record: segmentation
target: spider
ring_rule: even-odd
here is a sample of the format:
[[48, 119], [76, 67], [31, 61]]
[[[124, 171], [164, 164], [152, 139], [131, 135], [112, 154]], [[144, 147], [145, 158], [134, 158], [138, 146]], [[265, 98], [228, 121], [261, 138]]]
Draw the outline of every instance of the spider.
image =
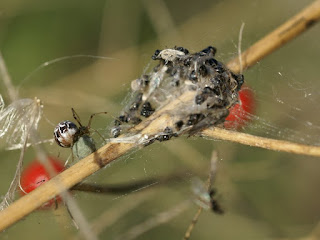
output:
[[[74, 109], [72, 109], [73, 116], [77, 123], [78, 123], [79, 127], [74, 123], [68, 120], [58, 123], [54, 130], [54, 138], [57, 144], [62, 147], [67, 148], [71, 148], [74, 155], [79, 159], [81, 159], [92, 153], [96, 151], [96, 145], [94, 141], [90, 136], [91, 124], [93, 117], [99, 114], [105, 114], [108, 112], [101, 112], [92, 114], [89, 119], [87, 126], [83, 126], [81, 123], [80, 118]], [[99, 132], [96, 131], [100, 137], [104, 140], [104, 139]]]

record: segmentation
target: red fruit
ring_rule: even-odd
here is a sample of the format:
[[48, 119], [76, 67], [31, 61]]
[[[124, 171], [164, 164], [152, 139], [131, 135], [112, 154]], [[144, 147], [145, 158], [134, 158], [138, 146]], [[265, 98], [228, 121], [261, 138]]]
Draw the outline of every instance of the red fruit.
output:
[[[22, 171], [21, 178], [20, 180], [23, 191], [21, 189], [21, 194], [22, 196], [32, 191], [51, 178], [51, 177], [45, 166], [36, 159], [35, 159]], [[61, 161], [57, 159], [52, 157], [48, 157], [48, 159], [56, 173], [58, 174], [64, 170], [64, 165]], [[61, 198], [59, 196], [54, 199], [52, 199], [46, 203], [40, 208], [46, 208], [51, 207], [55, 202], [56, 201], [61, 201]]]
[[224, 127], [227, 129], [239, 129], [244, 126], [249, 122], [251, 118], [250, 115], [255, 113], [255, 99], [253, 91], [247, 86], [243, 86], [239, 92], [239, 102], [229, 109], [229, 114], [226, 119], [224, 123]]

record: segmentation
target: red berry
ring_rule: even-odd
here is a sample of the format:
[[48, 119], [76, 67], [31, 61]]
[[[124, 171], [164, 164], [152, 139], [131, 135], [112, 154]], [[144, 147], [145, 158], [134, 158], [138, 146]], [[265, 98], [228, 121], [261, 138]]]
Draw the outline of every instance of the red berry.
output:
[[[23, 170], [21, 176], [21, 180], [20, 180], [23, 191], [21, 189], [21, 194], [22, 196], [32, 191], [51, 178], [49, 173], [43, 164], [41, 163], [36, 159], [35, 159]], [[64, 165], [61, 161], [57, 159], [52, 157], [48, 157], [48, 159], [57, 174], [63, 171], [64, 169]], [[56, 201], [61, 201], [61, 198], [59, 196], [54, 199], [51, 200], [44, 204], [41, 208], [47, 208], [52, 206], [55, 202]]]
[[256, 105], [255, 103], [255, 99], [253, 91], [247, 86], [243, 86], [239, 92], [239, 102], [229, 109], [229, 114], [226, 119], [224, 123], [224, 127], [227, 129], [239, 129], [244, 126], [249, 122], [251, 118], [249, 115], [254, 114]]

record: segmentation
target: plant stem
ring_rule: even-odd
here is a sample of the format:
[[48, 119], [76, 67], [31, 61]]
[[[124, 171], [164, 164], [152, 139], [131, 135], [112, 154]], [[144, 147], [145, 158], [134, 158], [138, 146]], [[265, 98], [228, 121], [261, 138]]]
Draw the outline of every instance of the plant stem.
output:
[[[241, 54], [243, 69], [249, 68], [268, 55], [277, 49], [283, 46], [283, 45], [314, 25], [320, 18], [320, 1], [316, 0], [296, 15], [277, 28], [272, 32], [264, 37], [254, 44]], [[240, 72], [239, 58], [237, 57], [230, 61], [227, 65], [229, 69], [235, 72]]]
[[270, 150], [279, 151], [297, 154], [311, 156], [320, 157], [320, 147], [300, 144], [294, 143], [287, 141], [273, 139], [256, 136], [244, 133], [236, 132], [218, 128], [214, 128], [212, 129], [207, 129], [202, 132], [202, 136], [212, 137], [210, 138], [225, 140], [255, 147], [258, 147]]

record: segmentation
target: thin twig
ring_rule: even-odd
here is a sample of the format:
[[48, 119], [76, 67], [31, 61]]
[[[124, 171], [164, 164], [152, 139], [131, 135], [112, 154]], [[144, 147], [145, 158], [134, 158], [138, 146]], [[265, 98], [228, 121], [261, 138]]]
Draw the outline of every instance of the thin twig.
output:
[[1, 50], [0, 52], [0, 77], [1, 75], [3, 79], [2, 79], [5, 86], [7, 90], [9, 97], [11, 101], [12, 102], [18, 98], [18, 95], [16, 90], [12, 83], [11, 78], [7, 70], [7, 69]]
[[139, 194], [138, 195], [134, 195], [134, 200], [131, 200], [127, 198], [123, 198], [122, 201], [118, 201], [116, 205], [114, 205], [109, 209], [104, 212], [96, 219], [91, 223], [91, 226], [94, 232], [98, 235], [104, 231], [109, 227], [118, 221], [120, 218], [125, 217], [125, 215], [148, 199], [155, 194], [155, 191], [149, 191], [147, 192], [139, 192]]
[[[175, 26], [174, 22], [167, 6], [166, 7], [166, 3], [162, 0], [155, 1], [143, 0], [142, 2], [151, 21], [150, 21], [154, 28], [157, 34], [158, 39], [163, 42], [165, 38], [163, 37], [168, 36], [170, 36], [170, 39], [174, 39], [178, 41], [179, 43], [179, 33]], [[153, 10], [157, 9], [157, 11]]]
[[[217, 151], [213, 151], [211, 157], [210, 170], [209, 175], [207, 181], [207, 190], [208, 194], [209, 192], [212, 188], [212, 185], [216, 176], [217, 167], [218, 155]], [[204, 207], [200, 206], [199, 207], [191, 222], [188, 227], [186, 232], [185, 233], [183, 240], [187, 240], [189, 239], [194, 228], [195, 227], [202, 212], [203, 208]]]
[[93, 193], [104, 194], [124, 194], [130, 192], [137, 192], [141, 190], [147, 189], [152, 186], [158, 186], [163, 185], [169, 183], [174, 183], [179, 180], [182, 180], [186, 175], [186, 171], [183, 171], [175, 173], [166, 176], [162, 176], [150, 178], [145, 179], [127, 183], [111, 184], [103, 184], [85, 183], [80, 183], [71, 188], [71, 190], [78, 191]]
[[244, 21], [241, 25], [239, 33], [238, 46], [238, 53], [239, 63], [240, 69], [239, 73], [242, 74], [243, 72], [242, 57], [241, 52], [242, 54], [242, 37], [245, 24]]
[[[111, 162], [138, 146], [138, 143], [108, 143], [96, 152], [88, 156], [49, 181], [39, 187], [29, 194], [18, 200], [12, 204], [6, 209], [0, 213], [0, 231], [2, 231], [30, 213], [55, 196], [70, 188]], [[302, 32], [307, 29], [320, 18], [320, 0], [317, 0], [308, 7], [265, 38], [258, 42], [242, 54], [243, 64], [244, 69], [249, 67]], [[162, 131], [164, 126], [173, 126], [174, 120], [168, 113], [170, 110], [180, 108], [194, 100], [195, 93], [191, 92], [186, 92], [177, 99], [155, 113], [135, 127], [135, 130], [140, 130], [142, 135], [152, 135]], [[270, 149], [299, 153], [296, 151], [292, 151], [294, 145], [296, 149], [300, 149], [299, 154], [303, 154], [315, 156], [320, 156], [320, 147], [308, 146], [281, 141], [284, 146], [279, 150], [278, 146], [280, 142], [276, 140], [273, 145], [269, 143]], [[227, 65], [233, 72], [239, 72], [240, 68], [237, 57]], [[212, 130], [205, 130], [204, 134], [212, 137], [216, 137], [217, 129]], [[254, 144], [254, 146], [264, 147], [266, 146]], [[247, 144], [243, 140], [241, 144]], [[278, 148], [272, 148], [275, 144]]]
[[[241, 58], [243, 62], [243, 69], [249, 68], [268, 55], [277, 49], [283, 46], [283, 45], [314, 25], [320, 18], [320, 1], [316, 0], [311, 4], [301, 11], [296, 15], [287, 21], [272, 32], [257, 42], [242, 53]], [[240, 72], [239, 58], [235, 58], [227, 65], [232, 71], [236, 72]]]
[[187, 230], [184, 236], [183, 240], [188, 240], [190, 237], [193, 230], [195, 226], [198, 221], [199, 217], [202, 212], [203, 208], [201, 207], [199, 207], [197, 211], [192, 220], [191, 224], [189, 225]]
[[202, 132], [202, 136], [212, 137], [210, 138], [225, 140], [240, 143], [246, 145], [277, 151], [292, 153], [296, 154], [320, 157], [320, 147], [316, 146], [312, 146], [294, 143], [287, 141], [271, 139], [262, 137], [254, 136], [249, 134], [230, 131], [224, 129], [216, 128], [211, 129], [207, 129]]
[[153, 228], [158, 226], [169, 221], [183, 212], [189, 207], [191, 201], [185, 200], [172, 208], [153, 217], [148, 219], [140, 224], [136, 225], [131, 228], [125, 233], [114, 239], [119, 240], [123, 239], [127, 240], [131, 240], [135, 239], [139, 236]]

